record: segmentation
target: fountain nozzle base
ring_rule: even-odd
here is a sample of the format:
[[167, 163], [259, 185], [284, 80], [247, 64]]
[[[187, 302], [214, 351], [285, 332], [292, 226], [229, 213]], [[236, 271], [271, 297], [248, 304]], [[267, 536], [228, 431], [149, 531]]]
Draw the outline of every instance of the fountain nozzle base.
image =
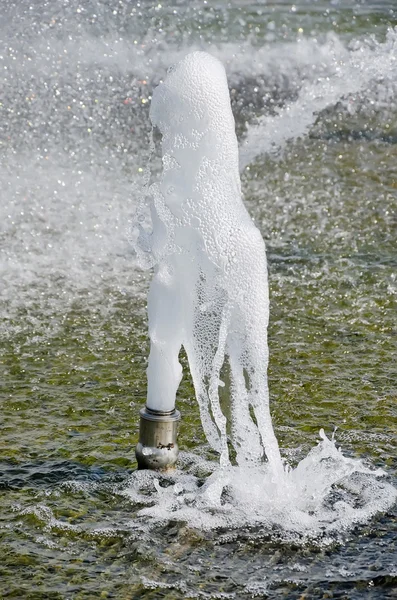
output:
[[178, 423], [181, 417], [180, 412], [176, 409], [167, 412], [151, 410], [146, 406], [140, 410], [140, 427], [139, 440], [135, 452], [138, 464], [138, 469], [147, 469], [161, 471], [173, 469], [177, 460], [179, 451], [177, 441], [177, 437]]

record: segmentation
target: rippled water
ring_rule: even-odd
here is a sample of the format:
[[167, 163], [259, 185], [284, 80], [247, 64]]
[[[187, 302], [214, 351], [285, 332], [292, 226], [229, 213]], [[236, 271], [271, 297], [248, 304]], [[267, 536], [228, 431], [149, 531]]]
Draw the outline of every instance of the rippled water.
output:
[[[211, 473], [216, 458], [206, 445], [187, 372], [180, 391], [182, 474], [167, 478], [135, 472], [134, 446], [137, 440], [138, 408], [144, 400], [147, 347], [145, 306], [146, 278], [136, 267], [128, 237], [148, 155], [148, 108], [151, 91], [170, 63], [195, 47], [214, 52], [226, 64], [238, 134], [244, 149], [252, 131], [264, 131], [253, 145], [266, 150], [266, 127], [291, 107], [299, 108], [297, 120], [312, 116], [303, 131], [288, 129], [280, 147], [273, 147], [242, 172], [246, 202], [267, 243], [271, 293], [270, 382], [273, 419], [284, 457], [294, 466], [315, 444], [322, 426], [346, 454], [387, 471], [390, 483], [397, 484], [396, 441], [396, 282], [397, 129], [394, 66], [397, 14], [394, 2], [198, 3], [160, 3], [35, 2], [3, 3], [1, 24], [0, 151], [0, 392], [2, 412], [0, 440], [0, 596], [20, 598], [216, 598], [285, 597], [394, 598], [397, 583], [396, 508], [375, 516], [369, 523], [323, 544], [280, 539], [279, 531], [252, 525], [235, 532], [220, 526], [213, 532], [167, 519], [148, 525], [137, 513], [150, 505], [157, 494], [190, 478], [199, 484]], [[330, 92], [328, 103], [307, 105]], [[332, 96], [337, 84], [343, 95]]]

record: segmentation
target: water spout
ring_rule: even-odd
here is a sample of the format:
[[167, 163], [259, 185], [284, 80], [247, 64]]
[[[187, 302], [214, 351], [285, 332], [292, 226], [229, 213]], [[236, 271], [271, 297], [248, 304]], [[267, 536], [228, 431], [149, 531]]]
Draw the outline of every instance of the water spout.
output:
[[[162, 133], [162, 153], [163, 171], [159, 182], [149, 188], [152, 231], [148, 232], [141, 227], [137, 253], [155, 269], [148, 300], [150, 351], [147, 373], [148, 379], [147, 410], [171, 414], [175, 407], [175, 396], [183, 374], [178, 358], [182, 345], [186, 351], [204, 428], [209, 444], [220, 454], [222, 466], [230, 465], [228, 441], [233, 445], [238, 465], [260, 464], [265, 458], [274, 471], [283, 471], [278, 445], [271, 424], [267, 378], [268, 351], [267, 332], [269, 309], [266, 255], [264, 241], [243, 204], [239, 174], [238, 147], [225, 70], [220, 61], [205, 52], [192, 52], [169, 70], [167, 77], [154, 91], [150, 113], [151, 122]], [[224, 368], [230, 373], [230, 425], [221, 409], [219, 394]]]

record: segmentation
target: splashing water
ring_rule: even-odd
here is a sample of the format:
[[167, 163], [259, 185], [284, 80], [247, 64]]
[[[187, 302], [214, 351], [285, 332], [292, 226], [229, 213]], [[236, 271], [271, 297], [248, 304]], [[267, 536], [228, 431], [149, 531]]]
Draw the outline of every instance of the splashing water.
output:
[[394, 83], [397, 75], [397, 30], [389, 30], [384, 44], [379, 44], [374, 40], [367, 40], [366, 44], [358, 44], [352, 52], [342, 53], [338, 44], [331, 48], [334, 65], [334, 73], [321, 76], [315, 81], [308, 81], [300, 91], [298, 101], [286, 105], [277, 111], [275, 116], [267, 116], [260, 118], [256, 124], [249, 127], [241, 154], [240, 165], [241, 170], [254, 160], [259, 155], [277, 151], [285, 145], [287, 141], [296, 139], [306, 134], [315, 121], [319, 113], [328, 107], [334, 105], [340, 100], [356, 94], [366, 88], [372, 81], [381, 79], [384, 83], [388, 81]]
[[[397, 488], [394, 364], [397, 287], [395, 260], [397, 81], [383, 75], [394, 53], [385, 41], [387, 27], [397, 25], [396, 0], [369, 1], [229, 2], [122, 0], [2, 2], [0, 69], [0, 389], [1, 419], [0, 454], [0, 597], [94, 596], [247, 599], [337, 596], [387, 598], [397, 586], [397, 505], [388, 509], [396, 494], [376, 467], [384, 468]], [[240, 153], [248, 126], [251, 133], [261, 116], [281, 114], [282, 106], [300, 105], [308, 86], [335, 81], [337, 67], [345, 71], [344, 94], [317, 115], [298, 143], [281, 140], [281, 153], [263, 156], [243, 174], [243, 200], [266, 242], [270, 289], [269, 370], [270, 407], [283, 461], [294, 467], [275, 477], [264, 462], [252, 467], [234, 465], [221, 468], [205, 441], [189, 376], [182, 379], [177, 406], [182, 412], [180, 469], [171, 475], [132, 471], [135, 466], [131, 443], [136, 440], [148, 348], [146, 329], [146, 293], [152, 273], [139, 270], [128, 241], [128, 225], [133, 219], [149, 157], [150, 99], [169, 66], [195, 50], [206, 50], [225, 64]], [[373, 80], [357, 93], [350, 93], [349, 55], [360, 61], [360, 52], [370, 66], [374, 55], [380, 56]], [[224, 404], [230, 384], [227, 368], [218, 394], [230, 433], [230, 416]], [[323, 425], [327, 436], [338, 425], [336, 445], [315, 435]], [[271, 132], [255, 141], [255, 154], [274, 137]], [[155, 181], [160, 164], [158, 148], [150, 166]], [[312, 539], [335, 544], [323, 552]]]
[[[206, 531], [221, 530], [259, 529], [261, 533], [271, 532], [272, 536], [284, 541], [304, 544], [308, 542], [324, 545], [345, 541], [353, 527], [367, 522], [378, 513], [387, 511], [397, 500], [397, 490], [381, 478], [387, 474], [381, 469], [373, 470], [358, 459], [345, 457], [336, 447], [333, 439], [329, 439], [321, 429], [319, 442], [295, 468], [286, 470], [282, 476], [275, 477], [266, 464], [259, 466], [219, 468], [201, 459], [182, 453], [180, 462], [185, 463], [184, 469], [166, 477], [157, 473], [137, 471], [131, 476], [127, 486], [122, 488], [121, 494], [135, 503], [144, 504], [132, 526], [146, 535], [160, 522], [174, 520], [186, 522], [190, 527]], [[197, 474], [204, 471], [213, 471], [205, 480]]]
[[[154, 505], [141, 511], [141, 515], [160, 519], [175, 518], [204, 529], [261, 525], [279, 528], [290, 534], [311, 538], [335, 533], [367, 520], [378, 511], [386, 510], [396, 499], [397, 492], [390, 484], [378, 481], [385, 473], [365, 466], [361, 461], [344, 457], [321, 430], [321, 441], [295, 469], [284, 468], [271, 422], [267, 381], [267, 328], [269, 309], [265, 244], [243, 205], [238, 170], [238, 149], [224, 68], [218, 60], [204, 52], [192, 52], [169, 71], [166, 80], [154, 91], [150, 115], [152, 123], [162, 134], [163, 172], [159, 182], [149, 188], [152, 229], [150, 233], [140, 225], [137, 249], [141, 263], [156, 267], [148, 299], [149, 329], [151, 345], [148, 370], [148, 407], [153, 409], [172, 410], [182, 373], [178, 358], [181, 345], [186, 350], [205, 432], [210, 445], [221, 454], [220, 464], [204, 482], [193, 474], [177, 473], [165, 489], [156, 475], [135, 473], [125, 494], [147, 503], [140, 492], [148, 486], [157, 491], [157, 499], [148, 502]], [[314, 110], [335, 100], [342, 94], [339, 88], [323, 96], [312, 94], [313, 106], [299, 130], [302, 134], [313, 119]], [[230, 396], [230, 408], [222, 411], [219, 388], [226, 385]], [[237, 466], [231, 466], [227, 441], [234, 446]], [[276, 133], [274, 138], [278, 144], [283, 137]], [[359, 89], [358, 79], [351, 89]]]

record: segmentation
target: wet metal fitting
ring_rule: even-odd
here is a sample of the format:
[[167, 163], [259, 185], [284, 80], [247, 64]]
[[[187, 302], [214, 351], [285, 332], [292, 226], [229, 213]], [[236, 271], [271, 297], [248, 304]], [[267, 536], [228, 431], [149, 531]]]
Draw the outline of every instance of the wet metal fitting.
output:
[[139, 440], [135, 451], [139, 469], [164, 470], [172, 469], [177, 460], [179, 449], [177, 443], [177, 437], [178, 423], [181, 417], [180, 412], [177, 410], [167, 412], [150, 410], [146, 406], [140, 410], [140, 429]]

